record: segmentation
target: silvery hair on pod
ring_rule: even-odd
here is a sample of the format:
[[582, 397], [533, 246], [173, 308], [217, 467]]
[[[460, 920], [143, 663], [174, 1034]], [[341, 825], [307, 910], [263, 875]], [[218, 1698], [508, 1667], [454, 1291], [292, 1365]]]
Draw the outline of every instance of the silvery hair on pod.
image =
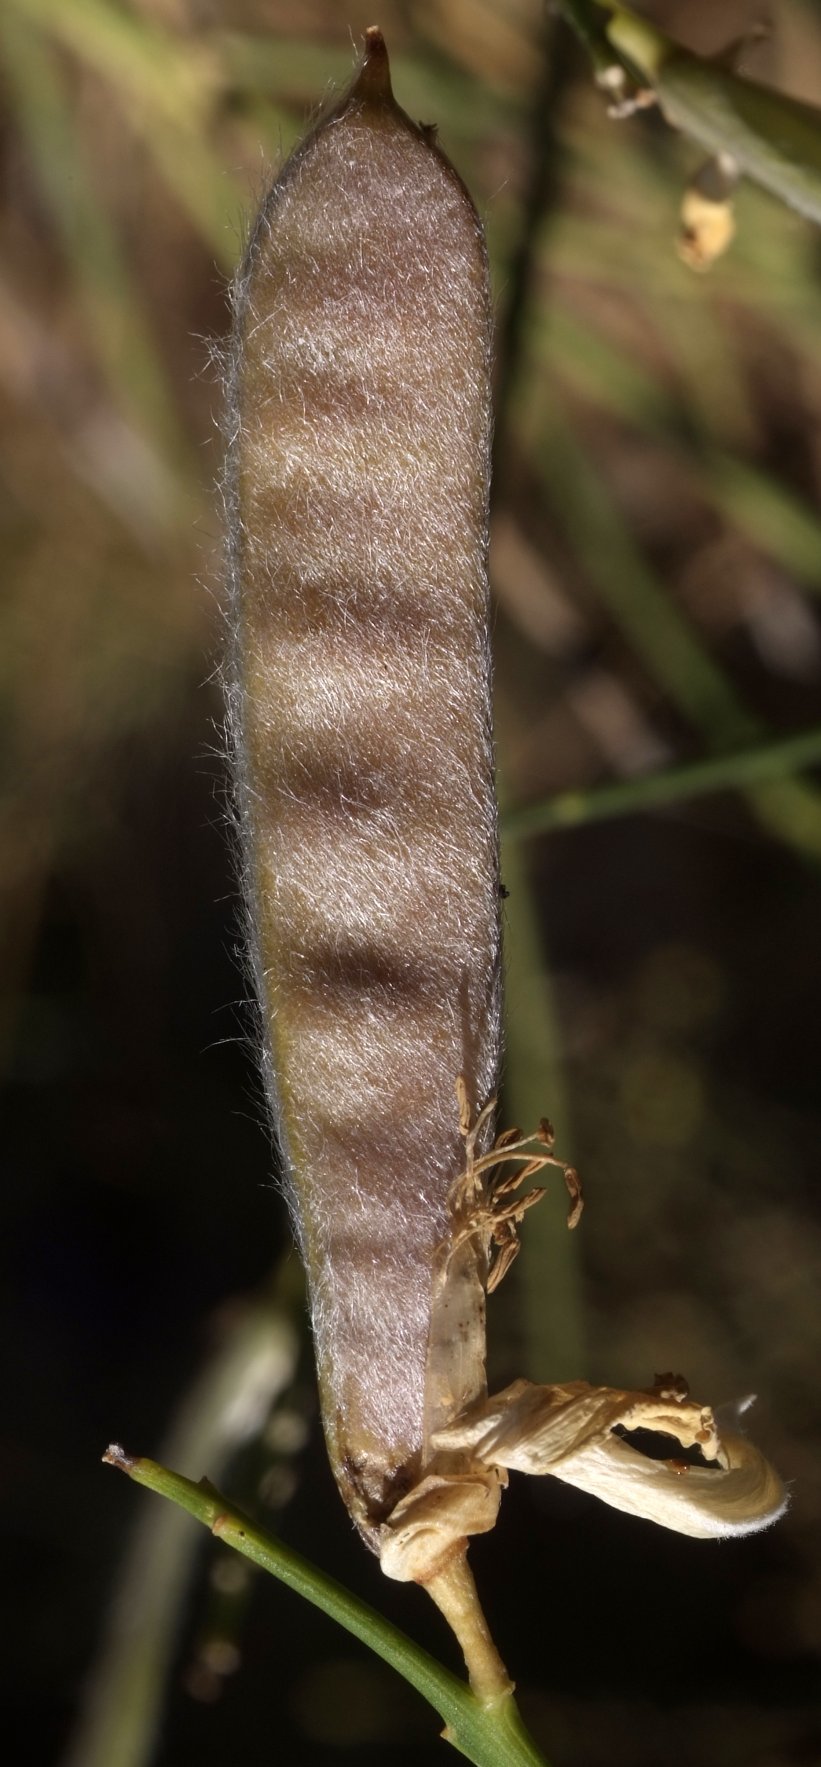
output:
[[271, 190], [255, 225], [236, 289], [229, 494], [236, 645], [233, 701], [241, 829], [276, 1126], [309, 1281], [325, 1427], [335, 1473], [356, 1521], [373, 1545], [380, 1523], [421, 1471], [434, 1254], [448, 1232], [448, 1197], [465, 1163], [453, 1082], [463, 1074], [474, 1110], [494, 1091], [499, 1059], [499, 888], [490, 722], [487, 570], [491, 315], [482, 227], [463, 185], [427, 131], [414, 125], [393, 101], [382, 37], [369, 32], [365, 60], [351, 90], [296, 149]]

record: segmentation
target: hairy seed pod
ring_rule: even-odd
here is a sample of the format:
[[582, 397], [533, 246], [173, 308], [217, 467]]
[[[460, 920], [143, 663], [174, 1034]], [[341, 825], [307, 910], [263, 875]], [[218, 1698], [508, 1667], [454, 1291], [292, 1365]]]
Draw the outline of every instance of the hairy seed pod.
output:
[[[471, 1117], [494, 1091], [499, 1057], [499, 886], [490, 722], [487, 572], [491, 317], [483, 231], [462, 183], [432, 138], [394, 103], [382, 36], [373, 30], [351, 91], [296, 149], [266, 199], [237, 285], [229, 491], [238, 650], [233, 709], [240, 817], [275, 1123], [309, 1281], [325, 1429], [334, 1472], [358, 1528], [378, 1551], [386, 1518], [426, 1469], [426, 1438], [484, 1392], [483, 1248], [467, 1237], [453, 1258], [442, 1317], [442, 1249], [451, 1231], [451, 1194], [466, 1161], [453, 1083], [463, 1075]], [[496, 1477], [481, 1489], [495, 1516]]]
[[[528, 1139], [512, 1128], [490, 1145], [499, 1052], [499, 884], [490, 727], [486, 557], [490, 419], [490, 311], [483, 234], [467, 192], [424, 128], [415, 127], [393, 101], [383, 40], [373, 29], [353, 88], [293, 154], [262, 208], [236, 288], [228, 492], [237, 647], [229, 707], [237, 766], [237, 796], [271, 1103], [310, 1288], [324, 1422], [332, 1466], [350, 1513], [389, 1576], [424, 1583], [460, 1638], [477, 1696], [492, 1706], [512, 1689], [487, 1630], [466, 1560], [467, 1537], [493, 1526], [509, 1468], [554, 1475], [631, 1512], [702, 1538], [756, 1531], [781, 1514], [787, 1500], [778, 1476], [736, 1427], [724, 1431], [676, 1374], [640, 1391], [518, 1382], [488, 1398], [485, 1381], [485, 1294], [501, 1280], [518, 1249], [517, 1228], [542, 1193], [519, 1185], [548, 1166], [564, 1170], [574, 1226], [582, 1209], [577, 1175], [555, 1157], [549, 1121]], [[652, 1462], [621, 1435], [646, 1428], [671, 1438], [689, 1458]]]

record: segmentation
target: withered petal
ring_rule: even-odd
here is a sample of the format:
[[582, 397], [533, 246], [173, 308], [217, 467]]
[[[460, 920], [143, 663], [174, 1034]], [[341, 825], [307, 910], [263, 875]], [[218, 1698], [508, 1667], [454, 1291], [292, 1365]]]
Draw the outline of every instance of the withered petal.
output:
[[[738, 1432], [718, 1430], [711, 1410], [682, 1396], [593, 1387], [582, 1381], [544, 1388], [519, 1380], [435, 1435], [432, 1446], [439, 1451], [469, 1451], [482, 1463], [537, 1474], [549, 1474], [593, 1494], [609, 1504], [682, 1533], [703, 1539], [748, 1534], [772, 1524], [784, 1511], [789, 1500], [779, 1476], [760, 1452]], [[667, 1435], [684, 1450], [699, 1447], [710, 1465], [690, 1465], [677, 1458], [651, 1460], [612, 1431], [618, 1426], [631, 1430], [642, 1428]]]

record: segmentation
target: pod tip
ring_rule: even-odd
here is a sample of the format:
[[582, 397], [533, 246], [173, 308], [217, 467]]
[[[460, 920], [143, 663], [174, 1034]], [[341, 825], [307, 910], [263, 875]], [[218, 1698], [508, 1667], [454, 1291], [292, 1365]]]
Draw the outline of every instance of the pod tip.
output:
[[392, 92], [389, 60], [384, 38], [379, 27], [371, 26], [365, 31], [365, 42], [364, 57], [355, 82], [354, 93], [357, 98], [369, 102], [384, 103], [392, 99]]

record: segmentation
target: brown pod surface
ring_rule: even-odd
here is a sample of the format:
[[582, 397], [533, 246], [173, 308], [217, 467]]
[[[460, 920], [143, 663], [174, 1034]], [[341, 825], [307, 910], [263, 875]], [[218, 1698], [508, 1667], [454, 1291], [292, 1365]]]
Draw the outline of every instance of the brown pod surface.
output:
[[494, 1092], [499, 1056], [499, 890], [490, 722], [486, 552], [490, 425], [490, 306], [483, 232], [465, 188], [427, 130], [414, 125], [393, 100], [382, 36], [370, 31], [363, 63], [348, 94], [295, 151], [272, 189], [256, 224], [237, 287], [229, 474], [231, 558], [237, 643], [231, 705], [246, 883], [277, 1133], [308, 1273], [326, 1436], [342, 1493], [364, 1536], [377, 1547], [381, 1523], [426, 1465], [425, 1394], [434, 1269], [450, 1227], [449, 1196], [464, 1164], [453, 1082], [463, 1073], [474, 1111]]

